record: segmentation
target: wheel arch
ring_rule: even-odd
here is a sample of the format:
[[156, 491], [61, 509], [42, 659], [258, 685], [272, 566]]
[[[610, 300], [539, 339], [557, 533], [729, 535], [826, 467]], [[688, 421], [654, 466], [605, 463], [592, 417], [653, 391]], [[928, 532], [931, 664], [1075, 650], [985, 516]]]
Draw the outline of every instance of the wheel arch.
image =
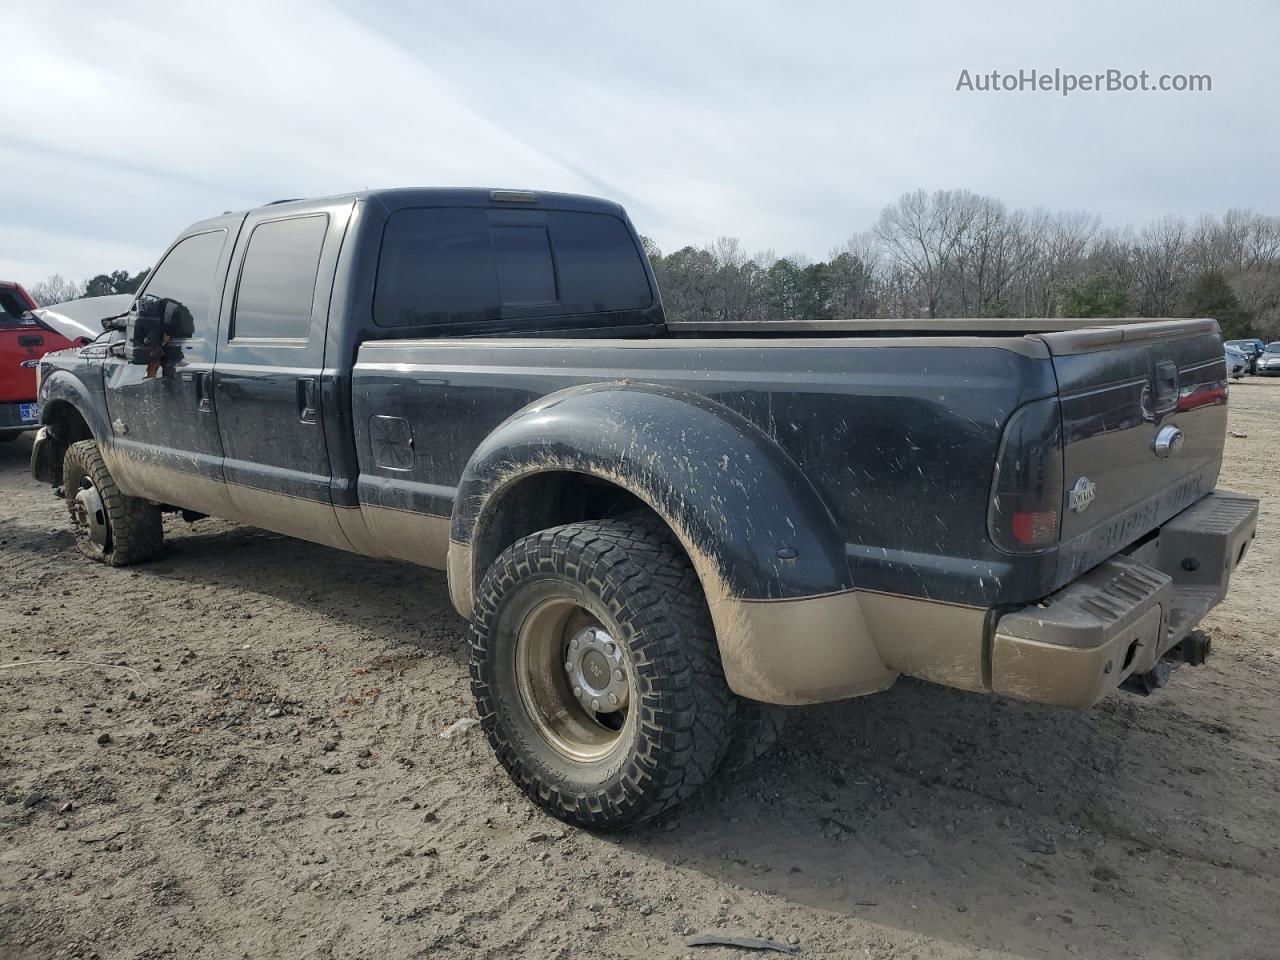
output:
[[616, 515], [607, 512], [584, 516], [566, 512], [564, 492], [596, 489], [597, 505], [615, 495], [620, 506], [652, 513], [666, 525], [691, 561], [709, 603], [728, 598], [782, 599], [834, 592], [850, 587], [844, 543], [827, 508], [800, 469], [764, 431], [724, 405], [700, 395], [665, 386], [623, 382], [574, 386], [539, 400], [509, 418], [482, 442], [463, 471], [451, 523], [449, 576], [454, 605], [468, 616], [476, 583], [500, 550], [520, 537], [554, 523]]
[[54, 370], [46, 378], [41, 389], [41, 424], [47, 426], [59, 441], [67, 445], [85, 439], [95, 439], [101, 444], [109, 440], [111, 433], [104, 408], [94, 400], [85, 386], [77, 377], [66, 371]]

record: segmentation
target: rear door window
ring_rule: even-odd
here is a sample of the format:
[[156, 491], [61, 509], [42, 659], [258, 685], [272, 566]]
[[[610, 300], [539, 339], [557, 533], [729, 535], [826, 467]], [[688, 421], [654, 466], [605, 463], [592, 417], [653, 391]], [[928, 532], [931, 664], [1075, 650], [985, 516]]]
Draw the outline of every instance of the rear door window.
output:
[[237, 290], [232, 325], [232, 339], [306, 339], [309, 334], [318, 267], [328, 222], [328, 217], [323, 214], [261, 222], [253, 230], [247, 248]]
[[420, 325], [604, 313], [644, 309], [652, 305], [653, 297], [640, 251], [622, 219], [611, 215], [564, 211], [517, 211], [474, 208], [403, 209], [392, 214], [384, 231], [374, 298], [374, 319], [381, 326]]

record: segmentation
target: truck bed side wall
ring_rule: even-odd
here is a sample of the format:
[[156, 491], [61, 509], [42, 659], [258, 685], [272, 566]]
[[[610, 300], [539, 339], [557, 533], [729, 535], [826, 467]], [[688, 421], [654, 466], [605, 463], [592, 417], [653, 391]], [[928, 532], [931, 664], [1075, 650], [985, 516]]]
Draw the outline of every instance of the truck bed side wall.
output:
[[[1002, 427], [1014, 408], [1056, 392], [1048, 357], [1033, 341], [1011, 340], [1008, 348], [977, 339], [905, 340], [807, 342], [693, 341], [438, 340], [364, 345], [353, 379], [352, 409], [363, 500], [406, 512], [448, 517], [452, 511], [452, 498], [469, 458], [483, 440], [514, 412], [546, 395], [577, 384], [626, 380], [667, 385], [709, 397], [748, 420], [774, 441], [816, 487], [843, 536], [854, 583], [861, 588], [984, 607], [1041, 596], [1054, 571], [1051, 559], [1014, 562], [991, 546], [984, 527], [992, 467]], [[379, 463], [373, 446], [389, 429], [412, 434], [414, 458], [406, 470]]]

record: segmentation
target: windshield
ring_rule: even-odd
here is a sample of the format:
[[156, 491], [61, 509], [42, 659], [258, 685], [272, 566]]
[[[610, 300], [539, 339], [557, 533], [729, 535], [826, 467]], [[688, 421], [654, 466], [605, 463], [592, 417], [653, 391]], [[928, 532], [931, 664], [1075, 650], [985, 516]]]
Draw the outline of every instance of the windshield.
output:
[[1265, 352], [1280, 354], [1280, 340], [1267, 345]]

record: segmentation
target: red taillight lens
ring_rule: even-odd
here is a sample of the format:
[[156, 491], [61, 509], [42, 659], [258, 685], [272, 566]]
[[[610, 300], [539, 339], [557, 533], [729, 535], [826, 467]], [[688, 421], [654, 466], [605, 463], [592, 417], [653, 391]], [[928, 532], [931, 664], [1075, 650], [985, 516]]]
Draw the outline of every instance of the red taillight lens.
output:
[[1025, 405], [1014, 413], [1006, 426], [998, 454], [992, 485], [988, 522], [989, 533], [994, 544], [1002, 550], [1017, 553], [1038, 552], [1053, 547], [1058, 541], [1063, 495], [1063, 466], [1060, 411], [1057, 399], [1052, 398]]
[[1012, 534], [1019, 543], [1031, 546], [1037, 546], [1056, 541], [1058, 532], [1058, 513], [1050, 511], [1039, 512], [1015, 512], [1012, 516]]

